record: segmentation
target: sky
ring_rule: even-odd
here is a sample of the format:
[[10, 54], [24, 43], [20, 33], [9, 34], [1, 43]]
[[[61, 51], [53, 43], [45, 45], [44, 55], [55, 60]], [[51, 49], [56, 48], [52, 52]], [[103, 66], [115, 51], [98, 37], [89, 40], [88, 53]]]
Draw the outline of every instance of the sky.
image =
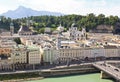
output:
[[120, 17], [120, 0], [0, 0], [0, 14], [1, 14], [8, 11], [9, 10], [14, 10], [18, 8], [20, 6], [24, 6], [28, 8], [32, 8], [32, 9], [41, 11], [42, 10], [56, 12], [60, 12], [66, 14], [75, 14], [86, 15], [90, 13], [94, 13], [95, 15], [102, 14], [100, 13], [107, 15], [105, 16], [113, 15], [115, 16], [116, 15]]

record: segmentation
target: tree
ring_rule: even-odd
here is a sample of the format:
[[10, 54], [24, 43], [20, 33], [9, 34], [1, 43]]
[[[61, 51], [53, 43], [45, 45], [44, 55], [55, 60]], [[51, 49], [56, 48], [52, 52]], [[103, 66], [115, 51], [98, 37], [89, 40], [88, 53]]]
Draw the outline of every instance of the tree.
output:
[[104, 24], [105, 16], [104, 14], [99, 14], [97, 18], [98, 23], [97, 21], [97, 23], [98, 25], [103, 24]]
[[68, 29], [69, 29], [70, 26], [71, 28], [71, 24], [74, 23], [78, 26], [78, 29], [81, 29], [82, 27], [86, 27], [87, 30], [89, 30], [93, 29], [97, 27], [97, 25], [106, 24], [106, 25], [110, 25], [114, 26], [118, 21], [120, 24], [120, 21], [118, 17], [119, 16], [112, 16], [112, 15], [108, 17], [104, 17], [106, 16], [104, 14], [100, 14], [97, 16], [93, 13], [91, 13], [86, 16], [72, 14], [72, 15], [56, 16], [33, 16], [26, 18], [28, 17], [16, 19], [11, 20], [11, 18], [7, 18], [3, 16], [0, 16], [0, 28], [3, 28], [9, 30], [9, 26], [12, 20], [13, 24], [14, 22], [15, 32], [18, 32], [18, 30], [20, 27], [20, 25], [21, 23], [26, 24], [26, 20], [28, 19], [33, 21], [32, 27], [33, 26], [34, 28], [33, 29], [39, 33], [44, 33], [44, 29], [45, 27], [56, 28], [60, 24], [64, 27]]
[[15, 38], [14, 40], [17, 44], [21, 44], [21, 42], [20, 38]]

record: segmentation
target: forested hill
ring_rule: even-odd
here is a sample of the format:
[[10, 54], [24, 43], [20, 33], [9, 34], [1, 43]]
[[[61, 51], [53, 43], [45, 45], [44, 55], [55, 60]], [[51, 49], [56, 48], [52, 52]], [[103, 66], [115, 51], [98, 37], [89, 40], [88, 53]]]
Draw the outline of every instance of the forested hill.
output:
[[11, 20], [11, 18], [8, 18], [1, 16], [0, 24], [0, 28], [9, 29], [9, 25], [12, 20], [13, 22], [15, 27], [15, 31], [17, 32], [21, 23], [23, 24], [27, 22], [26, 21], [27, 19], [32, 20], [32, 23], [31, 24], [34, 28], [36, 30], [39, 32], [43, 32], [40, 30], [46, 28], [44, 27], [56, 28], [60, 24], [66, 28], [69, 28], [73, 22], [74, 23], [79, 27], [77, 28], [81, 29], [81, 27], [86, 27], [87, 31], [91, 30], [89, 29], [94, 29], [98, 26], [97, 25], [105, 24], [106, 25], [112, 25], [114, 27], [116, 23], [120, 23], [120, 21], [118, 17], [119, 16], [112, 16], [112, 15], [107, 17], [103, 14], [101, 14], [97, 16], [92, 13], [85, 16], [79, 15], [73, 15], [57, 16], [33, 16], [26, 18], [17, 19]]

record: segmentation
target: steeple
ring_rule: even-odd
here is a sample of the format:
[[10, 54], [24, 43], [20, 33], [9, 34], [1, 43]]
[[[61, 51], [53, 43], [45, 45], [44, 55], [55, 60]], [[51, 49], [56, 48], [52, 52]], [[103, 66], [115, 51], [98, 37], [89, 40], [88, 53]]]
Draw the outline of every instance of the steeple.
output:
[[85, 41], [87, 36], [86, 33], [86, 28], [84, 26], [82, 29], [82, 36], [84, 37], [82, 37]]

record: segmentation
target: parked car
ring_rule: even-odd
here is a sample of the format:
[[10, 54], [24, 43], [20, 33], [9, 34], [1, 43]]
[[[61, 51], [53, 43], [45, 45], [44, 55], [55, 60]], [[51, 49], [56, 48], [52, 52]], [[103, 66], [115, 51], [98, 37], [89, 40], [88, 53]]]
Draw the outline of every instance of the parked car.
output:
[[113, 70], [119, 71], [119, 69], [115, 69]]

